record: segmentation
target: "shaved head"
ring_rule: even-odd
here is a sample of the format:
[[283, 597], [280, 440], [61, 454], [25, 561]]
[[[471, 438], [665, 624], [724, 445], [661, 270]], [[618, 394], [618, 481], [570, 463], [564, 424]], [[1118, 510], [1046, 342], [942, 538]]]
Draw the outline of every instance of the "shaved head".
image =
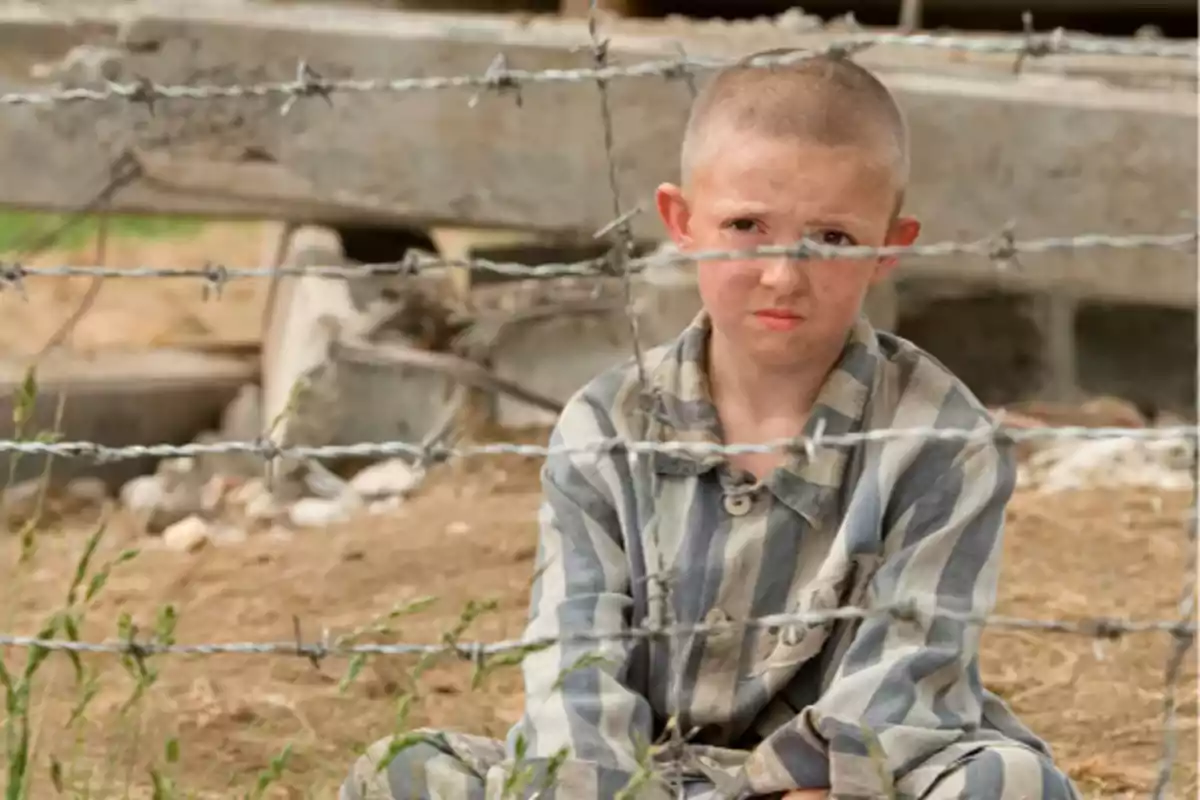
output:
[[750, 59], [794, 53], [791, 49], [776, 49], [755, 54], [717, 73], [701, 90], [693, 105], [685, 132], [681, 156], [681, 179], [686, 189], [692, 172], [701, 162], [729, 144], [728, 134], [754, 135], [777, 139], [795, 139], [830, 147], [861, 149], [864, 159], [888, 170], [895, 180], [898, 214], [908, 180], [909, 164], [907, 127], [899, 106], [885, 86], [867, 70], [844, 57], [818, 56], [785, 64], [749, 66]]

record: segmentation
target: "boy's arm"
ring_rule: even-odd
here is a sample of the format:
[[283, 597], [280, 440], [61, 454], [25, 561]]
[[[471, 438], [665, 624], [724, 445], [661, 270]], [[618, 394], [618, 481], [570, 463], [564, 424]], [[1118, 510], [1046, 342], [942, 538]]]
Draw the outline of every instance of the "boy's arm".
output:
[[[915, 602], [921, 613], [916, 622], [876, 616], [862, 621], [825, 694], [788, 725], [773, 733], [751, 754], [746, 773], [755, 792], [831, 786], [833, 797], [888, 797], [894, 781], [980, 723], [982, 699], [977, 663], [981, 626], [958, 620], [960, 615], [989, 616], [995, 604], [1004, 510], [1016, 482], [1013, 456], [989, 441], [968, 443], [955, 458], [918, 459], [911, 477], [911, 498], [899, 497], [893, 527], [883, 533], [896, 546], [873, 580], [873, 607]], [[907, 794], [920, 795], [924, 787], [905, 787]], [[944, 451], [945, 444], [930, 446], [933, 453]]]
[[[518, 767], [533, 771], [520, 796], [527, 797], [539, 788], [558, 751], [565, 749], [567, 758], [556, 770], [554, 796], [594, 800], [613, 797], [631, 781], [638, 768], [636, 747], [650, 742], [653, 717], [647, 700], [627, 687], [625, 680], [634, 643], [627, 639], [597, 637], [604, 632], [618, 634], [626, 628], [633, 603], [617, 505], [629, 499], [613, 495], [632, 490], [618, 482], [611, 490], [609, 467], [590, 464], [570, 455], [550, 455], [542, 472], [543, 498], [539, 515], [538, 572], [532, 589], [530, 617], [524, 636], [531, 640], [569, 638], [525, 656], [525, 712], [518, 729], [526, 741], [526, 755]], [[574, 426], [573, 417], [586, 410], [568, 407], [551, 440], [552, 446], [567, 445], [582, 437], [578, 428], [593, 429], [593, 425]], [[660, 796], [648, 791], [646, 797]]]

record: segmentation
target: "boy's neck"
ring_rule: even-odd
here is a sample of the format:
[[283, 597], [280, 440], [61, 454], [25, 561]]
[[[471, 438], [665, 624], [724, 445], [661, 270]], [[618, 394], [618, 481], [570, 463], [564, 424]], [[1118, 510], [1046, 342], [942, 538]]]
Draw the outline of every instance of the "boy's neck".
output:
[[766, 367], [736, 354], [718, 332], [713, 331], [709, 349], [708, 367], [710, 387], [714, 403], [723, 422], [737, 420], [742, 433], [753, 433], [747, 427], [759, 428], [770, 437], [800, 435], [826, 379], [841, 353], [841, 348], [820, 354], [805, 362], [777, 368]]

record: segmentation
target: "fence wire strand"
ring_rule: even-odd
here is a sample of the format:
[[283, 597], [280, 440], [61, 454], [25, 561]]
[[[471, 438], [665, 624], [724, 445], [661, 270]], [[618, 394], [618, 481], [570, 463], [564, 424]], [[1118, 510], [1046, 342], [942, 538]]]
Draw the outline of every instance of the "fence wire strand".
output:
[[501, 455], [538, 458], [562, 455], [604, 457], [616, 456], [671, 455], [718, 456], [788, 452], [811, 452], [824, 447], [853, 447], [865, 444], [907, 439], [974, 442], [991, 440], [1001, 445], [1035, 441], [1092, 440], [1125, 439], [1144, 443], [1189, 441], [1194, 448], [1200, 426], [1173, 426], [1137, 428], [1075, 426], [1012, 428], [1001, 425], [971, 429], [921, 427], [905, 428], [883, 428], [848, 434], [803, 436], [760, 443], [738, 443], [716, 444], [688, 441], [661, 441], [606, 438], [579, 445], [537, 445], [502, 442], [456, 447], [429, 447], [406, 441], [366, 442], [346, 445], [282, 446], [268, 440], [208, 442], [204, 443], [108, 446], [89, 441], [47, 441], [0, 439], [0, 454], [13, 453], [83, 459], [106, 462], [140, 458], [166, 458], [240, 454], [255, 455], [265, 458], [325, 459], [407, 456], [433, 463]]
[[323, 659], [364, 654], [393, 656], [453, 654], [472, 658], [489, 657], [564, 643], [597, 643], [607, 641], [658, 640], [730, 630], [736, 628], [764, 629], [789, 625], [813, 625], [888, 617], [905, 622], [934, 618], [979, 627], [1059, 633], [1110, 641], [1137, 634], [1170, 634], [1181, 639], [1197, 634], [1196, 622], [1112, 618], [1040, 619], [1001, 615], [972, 615], [941, 608], [926, 611], [909, 604], [868, 608], [844, 607], [824, 612], [768, 615], [740, 621], [632, 627], [613, 633], [578, 632], [561, 636], [498, 641], [413, 642], [338, 644], [328, 641], [306, 643], [301, 641], [205, 643], [162, 643], [152, 638], [90, 642], [67, 639], [45, 639], [29, 636], [0, 635], [0, 645], [80, 653], [119, 655], [280, 655], [295, 654]]
[[1019, 257], [1068, 250], [1163, 250], [1195, 253], [1200, 235], [1197, 231], [1122, 235], [1095, 233], [1018, 240], [1008, 232], [971, 241], [949, 241], [899, 246], [830, 246], [807, 240], [786, 246], [772, 245], [740, 250], [707, 250], [684, 253], [667, 251], [616, 260], [615, 270], [613, 256], [533, 265], [484, 259], [443, 258], [412, 250], [402, 260], [345, 265], [234, 267], [213, 263], [194, 268], [145, 266], [115, 267], [100, 265], [28, 265], [16, 260], [0, 260], [0, 289], [20, 289], [26, 278], [83, 276], [127, 279], [194, 278], [217, 288], [233, 280], [271, 277], [275, 275], [350, 278], [421, 275], [450, 269], [461, 269], [523, 279], [551, 279], [569, 277], [621, 277], [643, 273], [656, 268], [692, 264], [704, 261], [771, 257], [865, 259], [887, 256], [925, 258], [968, 256], [987, 258], [1002, 270], [1012, 270], [1012, 262]]
[[[501, 61], [480, 74], [398, 78], [327, 78], [318, 74], [305, 60], [298, 62], [293, 80], [242, 84], [161, 84], [148, 80], [108, 83], [102, 88], [79, 87], [0, 93], [0, 105], [60, 105], [87, 102], [123, 101], [149, 105], [165, 100], [207, 100], [279, 97], [285, 100], [280, 112], [285, 113], [300, 99], [315, 97], [329, 99], [332, 94], [397, 93], [470, 89], [504, 91], [535, 84], [608, 82], [625, 79], [685, 79], [697, 72], [718, 70], [736, 64], [738, 59], [681, 56], [673, 59], [646, 60], [626, 65], [603, 64], [598, 66], [561, 69], [525, 70], [509, 68]], [[784, 65], [823, 55], [844, 55], [882, 46], [921, 48], [964, 53], [1010, 55], [1019, 60], [1074, 55], [1160, 58], [1178, 60], [1197, 60], [1196, 41], [1134, 41], [1083, 36], [1058, 29], [1048, 34], [1002, 37], [888, 33], [845, 34], [829, 44], [805, 50], [753, 59], [753, 66]]]
[[[0, 454], [115, 461], [138, 458], [189, 458], [212, 454], [251, 454], [265, 458], [323, 459], [404, 456], [429, 464], [474, 457], [509, 456], [544, 458], [554, 455], [642, 458], [656, 454], [708, 456], [803, 451], [811, 457], [818, 447], [850, 447], [902, 438], [933, 440], [993, 440], [1003, 446], [1032, 441], [1124, 439], [1144, 444], [1180, 443], [1189, 448], [1193, 466], [1193, 510], [1186, 532], [1188, 558], [1177, 620], [1118, 618], [1037, 619], [993, 614], [981, 616], [912, 604], [777, 615], [725, 623], [648, 625], [610, 633], [572, 634], [550, 639], [463, 642], [448, 638], [438, 642], [348, 643], [340, 640], [260, 642], [190, 643], [131, 638], [95, 642], [0, 633], [0, 646], [36, 651], [119, 655], [140, 659], [154, 655], [297, 655], [313, 661], [346, 656], [449, 655], [476, 662], [566, 641], [639, 640], [709, 633], [729, 627], [768, 627], [887, 617], [905, 621], [934, 617], [972, 625], [1084, 636], [1101, 642], [1136, 634], [1170, 635], [1173, 644], [1165, 671], [1162, 753], [1153, 788], [1154, 798], [1165, 798], [1178, 752], [1178, 686], [1196, 637], [1197, 527], [1200, 522], [1200, 426], [1147, 428], [1087, 427], [1007, 428], [999, 419], [993, 427], [968, 430], [937, 428], [883, 429], [836, 436], [803, 437], [751, 444], [605, 439], [578, 446], [544, 446], [505, 442], [453, 447], [396, 441], [319, 446], [280, 446], [269, 440], [206, 443], [109, 446], [95, 442], [0, 439]], [[535, 84], [594, 83], [598, 88], [614, 221], [596, 235], [613, 238], [613, 250], [604, 258], [531, 265], [476, 259], [446, 259], [414, 251], [398, 261], [353, 265], [319, 265], [239, 268], [213, 263], [195, 269], [164, 266], [34, 265], [25, 258], [0, 263], [0, 288], [21, 291], [26, 278], [81, 276], [124, 279], [192, 278], [217, 291], [229, 280], [285, 275], [339, 278], [421, 274], [453, 267], [520, 278], [620, 277], [640, 375], [642, 358], [630, 277], [658, 266], [763, 256], [806, 258], [981, 257], [1006, 270], [1020, 255], [1089, 249], [1197, 251], [1197, 232], [1124, 234], [1093, 233], [1017, 240], [1010, 228], [994, 236], [967, 242], [947, 241], [901, 247], [834, 247], [806, 241], [787, 247], [632, 256], [631, 211], [623, 209], [616, 165], [615, 140], [608, 87], [612, 81], [634, 79], [686, 80], [693, 89], [695, 75], [745, 61], [687, 56], [614, 65], [598, 29], [597, 0], [590, 0], [588, 22], [592, 61], [589, 67], [535, 70], [511, 69], [500, 55], [484, 74], [385, 78], [326, 78], [301, 60], [292, 80], [221, 84], [167, 84], [145, 79], [91, 86], [0, 93], [0, 106], [54, 106], [93, 102], [125, 102], [153, 107], [156, 102], [279, 97], [284, 115], [302, 98], [329, 98], [335, 94], [396, 93], [455, 90], [504, 91]], [[750, 66], [792, 63], [821, 55], [847, 55], [875, 47], [914, 47], [962, 53], [1012, 55], [1018, 64], [1029, 58], [1087, 55], [1197, 60], [1196, 41], [1133, 41], [1069, 34], [1060, 29], [1039, 35], [1029, 28], [1023, 36], [971, 36], [895, 33], [846, 34], [819, 48], [757, 57]], [[664, 603], [670, 583], [661, 564], [648, 580], [662, 580]], [[1200, 367], [1197, 363], [1197, 400], [1200, 404]], [[1200, 353], [1200, 319], [1195, 334]]]

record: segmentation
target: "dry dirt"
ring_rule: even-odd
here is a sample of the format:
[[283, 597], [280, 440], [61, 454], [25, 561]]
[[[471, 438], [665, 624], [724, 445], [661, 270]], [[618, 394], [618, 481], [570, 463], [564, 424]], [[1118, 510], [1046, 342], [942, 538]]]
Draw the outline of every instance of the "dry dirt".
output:
[[[242, 543], [184, 553], [166, 551], [136, 532], [120, 513], [100, 509], [50, 525], [38, 533], [33, 558], [21, 565], [16, 536], [0, 541], [0, 607], [5, 631], [31, 635], [60, 607], [87, 536], [108, 520], [95, 565], [130, 546], [142, 553], [116, 569], [90, 609], [80, 635], [89, 640], [115, 636], [119, 614], [128, 614], [143, 629], [152, 628], [159, 609], [170, 603], [178, 613], [178, 642], [295, 641], [345, 634], [401, 602], [432, 595], [433, 605], [398, 622], [404, 640], [437, 642], [472, 600], [494, 600], [497, 606], [470, 625], [465, 638], [489, 639], [518, 636], [533, 568], [537, 461], [505, 457], [446, 467], [400, 510], [332, 528], [297, 533], [289, 541], [258, 532]], [[293, 655], [154, 656], [157, 681], [128, 711], [121, 710], [135, 684], [119, 660], [105, 655], [83, 659], [97, 674], [96, 694], [75, 729], [64, 725], [79, 696], [70, 660], [55, 653], [38, 672], [29, 703], [33, 740], [30, 797], [94, 797], [150, 797], [148, 767], [155, 766], [189, 797], [241, 797], [286, 745], [291, 755], [270, 797], [329, 798], [359, 748], [394, 729], [412, 658], [372, 659], [345, 691], [338, 688], [348, 662], [332, 659], [316, 665]], [[1104, 490], [1043, 496], [1021, 491], [1011, 504], [999, 613], [1039, 619], [1108, 616], [1169, 619], [1176, 615], [1185, 562], [1183, 523], [1188, 493]], [[1163, 634], [1140, 634], [1101, 643], [1075, 635], [996, 629], [985, 634], [984, 677], [1053, 746], [1060, 761], [1091, 797], [1144, 797], [1153, 784], [1162, 746], [1164, 671], [1172, 641]], [[236, 339], [255, 334], [259, 307], [251, 291], [233, 306], [200, 303], [197, 286], [133, 281], [106, 286], [96, 310], [106, 315], [78, 332], [82, 347], [102, 343], [146, 343], [185, 329]], [[520, 712], [521, 686], [515, 670], [503, 669], [472, 690], [470, 664], [442, 661], [425, 672], [409, 722], [501, 736]], [[1178, 764], [1170, 797], [1197, 795], [1196, 660], [1193, 649], [1181, 679]], [[47, 337], [71, 302], [48, 288], [19, 321], [0, 307], [0, 341]], [[216, 230], [199, 259], [211, 258], [219, 240], [250, 264], [260, 255], [258, 239], [243, 232], [227, 240]], [[49, 778], [52, 758], [63, 764], [63, 781], [77, 790], [57, 795]], [[8, 648], [2, 655], [10, 671], [22, 669], [26, 652]], [[178, 761], [167, 765], [163, 753], [171, 739], [179, 740]], [[130, 259], [150, 258], [131, 245]]]
[[[326, 530], [302, 532], [287, 542], [259, 533], [243, 543], [185, 554], [158, 549], [116, 514], [109, 525], [99, 556], [107, 560], [123, 547], [143, 547], [141, 555], [118, 568], [88, 615], [84, 638], [115, 636], [117, 615], [128, 612], [142, 628], [153, 628], [156, 610], [169, 603], [178, 611], [178, 642], [294, 641], [294, 619], [305, 641], [346, 633], [402, 602], [432, 595], [435, 604], [399, 622], [405, 641], [437, 642], [472, 600], [498, 603], [467, 630], [467, 639], [518, 636], [533, 567], [536, 493], [535, 461], [515, 461], [448, 470], [402, 510]], [[160, 759], [167, 739], [178, 737], [182, 754], [170, 773], [179, 786], [214, 797], [240, 795], [286, 743], [293, 748], [280, 797], [329, 797], [357, 748], [391, 730], [411, 659], [372, 660], [345, 693], [337, 685], [348, 663], [332, 660], [317, 666], [295, 656], [219, 655], [206, 657], [160, 656], [149, 661], [161, 677], [130, 713], [119, 712], [134, 685], [115, 658], [88, 659], [100, 672], [100, 690], [77, 734], [65, 732], [62, 721], [77, 697], [69, 661], [52, 656], [35, 693], [37, 797], [48, 791], [46, 766], [51, 755], [72, 766], [105, 797], [120, 796], [127, 783], [145, 785], [147, 765]], [[1163, 635], [1141, 634], [1102, 643], [1072, 635], [996, 629], [985, 634], [984, 677], [1056, 750], [1060, 760], [1092, 796], [1142, 796], [1153, 783], [1161, 746], [1164, 667], [1171, 642]], [[1011, 505], [1000, 613], [1040, 619], [1103, 616], [1169, 618], [1175, 614], [1185, 559], [1181, 522], [1189, 497], [1131, 490], [1040, 496], [1021, 493]], [[471, 691], [469, 665], [446, 661], [426, 672], [411, 722], [501, 735], [519, 713], [522, 689], [513, 669], [502, 670]], [[0, 589], [0, 606], [9, 610], [8, 630], [31, 633], [61, 602], [90, 527], [74, 523], [66, 530], [42, 533], [32, 562], [18, 568], [15, 541], [3, 543], [9, 579]], [[1196, 675], [1194, 655], [1183, 678], [1180, 761], [1173, 796], [1196, 795]], [[10, 668], [19, 666], [21, 655], [8, 652]]]

